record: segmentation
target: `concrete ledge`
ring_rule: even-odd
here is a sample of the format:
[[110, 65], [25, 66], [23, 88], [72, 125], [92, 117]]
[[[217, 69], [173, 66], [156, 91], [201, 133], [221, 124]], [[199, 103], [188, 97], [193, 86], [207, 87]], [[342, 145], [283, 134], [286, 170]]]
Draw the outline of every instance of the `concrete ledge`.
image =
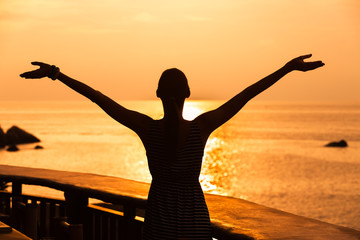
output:
[[[331, 224], [299, 216], [260, 205], [240, 199], [215, 195], [205, 194], [206, 201], [210, 212], [211, 220], [217, 232], [224, 231], [224, 236], [232, 236], [221, 239], [246, 239], [283, 240], [287, 239], [322, 240], [336, 239], [347, 240], [360, 240], [360, 231]], [[72, 172], [32, 168], [19, 167], [4, 165], [0, 165], [0, 180], [12, 181], [27, 184], [44, 186], [63, 191], [75, 191], [88, 197], [100, 199], [106, 202], [117, 203], [125, 203], [140, 207], [145, 207], [147, 195], [149, 190], [149, 184], [125, 179], [94, 174]]]

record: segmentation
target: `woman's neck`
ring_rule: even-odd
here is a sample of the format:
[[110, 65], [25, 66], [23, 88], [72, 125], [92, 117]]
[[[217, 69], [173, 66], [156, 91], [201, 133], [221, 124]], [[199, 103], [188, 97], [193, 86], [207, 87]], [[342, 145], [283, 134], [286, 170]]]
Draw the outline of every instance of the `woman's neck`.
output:
[[183, 120], [183, 116], [182, 115], [184, 104], [184, 100], [177, 100], [173, 98], [171, 99], [167, 100], [163, 100], [162, 98], [163, 109], [164, 111], [164, 120], [170, 120], [170, 121], [174, 120], [176, 121]]

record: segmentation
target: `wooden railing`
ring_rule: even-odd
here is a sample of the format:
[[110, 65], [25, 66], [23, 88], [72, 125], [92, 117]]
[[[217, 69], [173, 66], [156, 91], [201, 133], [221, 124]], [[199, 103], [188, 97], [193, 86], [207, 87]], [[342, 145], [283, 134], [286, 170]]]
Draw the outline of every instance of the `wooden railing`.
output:
[[[34, 240], [79, 240], [83, 239], [90, 240], [115, 240], [119, 239], [140, 240], [142, 235], [142, 228], [145, 210], [143, 204], [138, 208], [124, 203], [124, 205], [114, 205], [110, 203], [88, 204], [88, 198], [80, 193], [65, 193], [66, 200], [65, 200], [21, 194], [21, 184], [18, 182], [11, 182], [12, 192], [0, 191], [0, 220], [15, 228]], [[254, 239], [245, 235], [229, 233], [219, 227], [214, 226], [214, 235], [215, 239]]]
[[[0, 191], [0, 220], [20, 231], [34, 240], [41, 239], [48, 239], [63, 240], [68, 239], [79, 240], [83, 239], [92, 240], [141, 239], [141, 234], [143, 222], [143, 217], [136, 215], [136, 209], [125, 204], [115, 206], [120, 210], [115, 210], [99, 205], [93, 205], [88, 203], [88, 197], [80, 192], [65, 192], [65, 200], [55, 199], [21, 194], [21, 183], [17, 182], [12, 182], [12, 192]], [[112, 206], [108, 204], [101, 204], [104, 205]]]
[[[0, 165], [0, 181], [10, 182], [11, 191], [0, 191], [0, 221], [4, 222], [35, 240], [112, 240], [123, 239], [136, 240], [141, 238], [144, 215], [149, 184], [113, 177], [92, 174]], [[298, 216], [252, 203], [244, 200], [221, 196], [205, 194], [206, 201], [209, 208], [213, 230], [213, 238], [220, 240], [255, 239], [275, 239], [279, 240], [292, 239], [360, 239], [360, 232], [356, 230], [326, 223], [311, 219]], [[23, 184], [44, 186], [62, 191], [65, 199], [57, 199], [23, 194]], [[89, 198], [101, 200], [101, 204], [89, 204]]]
[[[110, 190], [119, 191], [119, 183], [123, 183], [123, 194], [112, 193], [104, 190], [103, 186], [111, 177], [80, 173], [71, 173], [70, 175], [76, 174], [77, 180], [70, 180], [71, 184], [63, 182], [65, 178], [70, 179], [69, 172], [58, 171], [42, 169], [24, 168], [0, 165], [0, 180], [8, 182], [12, 191], [0, 191], [0, 221], [4, 222], [35, 240], [68, 240], [110, 240], [125, 239], [134, 240], [141, 239], [146, 202], [146, 198], [142, 197], [148, 184], [117, 178], [113, 185], [109, 184]], [[63, 191], [65, 200], [23, 194], [22, 188], [23, 184], [38, 185], [52, 188]], [[241, 234], [233, 234], [214, 225], [214, 238], [219, 239], [254, 239]], [[100, 204], [89, 204], [89, 198], [95, 198], [106, 201]], [[11, 169], [11, 174], [4, 175], [1, 170]], [[138, 190], [138, 196], [130, 196]], [[87, 186], [78, 187], [83, 185], [85, 179]], [[129, 193], [131, 188], [135, 188], [133, 192]], [[98, 185], [99, 189], [95, 189]]]

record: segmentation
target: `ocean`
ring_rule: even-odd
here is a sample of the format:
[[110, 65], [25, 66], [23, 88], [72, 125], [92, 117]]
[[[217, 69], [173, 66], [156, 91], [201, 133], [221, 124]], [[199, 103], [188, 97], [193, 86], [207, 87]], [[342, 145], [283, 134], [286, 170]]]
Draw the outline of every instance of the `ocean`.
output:
[[[209, 138], [206, 148], [200, 180], [205, 192], [240, 198], [296, 214], [360, 230], [360, 103], [279, 102], [254, 101], [247, 104], [235, 117], [215, 131]], [[20, 152], [8, 152], [0, 149], [0, 164], [23, 166], [92, 173], [115, 176], [150, 183], [151, 177], [148, 170], [145, 152], [141, 142], [134, 133], [109, 117], [93, 103], [84, 100], [51, 102], [19, 101], [0, 102], [0, 126], [5, 130], [16, 125], [35, 135], [41, 139], [42, 150], [34, 150], [34, 144], [20, 145]], [[123, 106], [149, 115], [154, 118], [162, 118], [162, 107], [160, 101], [119, 101]], [[213, 109], [221, 105], [222, 101], [189, 101], [185, 106], [184, 115], [187, 119], [191, 119], [205, 111]], [[345, 139], [349, 144], [348, 148], [329, 148], [323, 146], [331, 141], [337, 141]], [[34, 187], [24, 187], [24, 191], [34, 192]], [[44, 193], [52, 194], [49, 190]]]

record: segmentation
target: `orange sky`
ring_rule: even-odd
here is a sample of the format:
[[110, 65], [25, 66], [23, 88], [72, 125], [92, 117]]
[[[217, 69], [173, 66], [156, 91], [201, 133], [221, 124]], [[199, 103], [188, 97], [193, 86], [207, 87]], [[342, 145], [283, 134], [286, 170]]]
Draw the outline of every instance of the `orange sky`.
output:
[[304, 0], [300, 1], [278, 0], [175, 0], [130, 0], [1, 0], [0, 5], [0, 100], [76, 100], [81, 98], [58, 82], [53, 82], [49, 79], [33, 80], [24, 80], [17, 76], [22, 72], [33, 69], [29, 62], [36, 60], [58, 65], [65, 74], [82, 81], [116, 99], [154, 99], [158, 79], [163, 70], [174, 66], [183, 70], [188, 77], [192, 94], [191, 99], [228, 99], [250, 84], [256, 81], [280, 67], [288, 60], [301, 54], [313, 53], [313, 60], [322, 60], [327, 64], [324, 68], [308, 73], [292, 73], [259, 97], [263, 100], [346, 101], [360, 101], [360, 0]]

